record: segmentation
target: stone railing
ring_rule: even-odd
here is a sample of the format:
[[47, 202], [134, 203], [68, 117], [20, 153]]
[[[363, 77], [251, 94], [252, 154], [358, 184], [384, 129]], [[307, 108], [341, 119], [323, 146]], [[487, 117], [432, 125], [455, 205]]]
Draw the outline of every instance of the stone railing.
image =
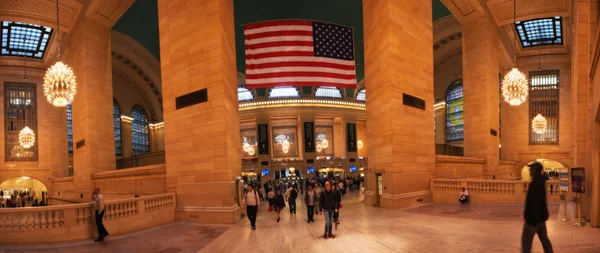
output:
[[[489, 180], [467, 179], [431, 179], [431, 190], [433, 194], [433, 202], [458, 202], [459, 195], [462, 187], [465, 187], [469, 193], [471, 203], [486, 204], [523, 204], [525, 199], [529, 182], [517, 180]], [[547, 196], [548, 202], [557, 202], [561, 200], [557, 189], [560, 181], [552, 180], [546, 182]]]
[[137, 156], [133, 156], [119, 159], [116, 160], [116, 167], [118, 170], [121, 169], [131, 168], [159, 164], [165, 164], [165, 151], [157, 151], [159, 152], [150, 153], [142, 155]]
[[[94, 203], [88, 203], [39, 207], [13, 208], [0, 208], [0, 243], [43, 243], [87, 239], [97, 236], [95, 221]], [[164, 224], [174, 221], [175, 193], [153, 195], [105, 202], [104, 224], [111, 235], [125, 233]]]

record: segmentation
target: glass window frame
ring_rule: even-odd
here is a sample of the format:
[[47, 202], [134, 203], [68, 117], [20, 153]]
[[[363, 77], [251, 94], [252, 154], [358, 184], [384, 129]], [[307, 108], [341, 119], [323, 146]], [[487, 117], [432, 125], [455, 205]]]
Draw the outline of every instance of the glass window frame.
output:
[[[445, 107], [446, 112], [445, 116], [446, 122], [446, 143], [453, 143], [460, 142], [464, 141], [464, 94], [462, 78], [457, 80], [453, 81], [447, 89], [446, 94], [446, 109]], [[449, 123], [451, 116], [460, 114], [462, 119], [462, 124], [457, 125], [449, 126], [450, 122]], [[458, 138], [450, 138], [455, 135], [449, 132], [455, 128], [462, 128], [462, 137]], [[449, 113], [454, 108], [452, 105], [454, 101], [459, 101], [462, 110], [455, 112]], [[460, 86], [461, 93], [460, 97], [450, 98], [451, 94], [455, 90], [459, 88]]]
[[[132, 123], [132, 152], [133, 156], [137, 156], [144, 155], [150, 153], [150, 135], [149, 126], [148, 115], [143, 107], [139, 105], [134, 105], [132, 108], [131, 114], [133, 118]], [[137, 135], [141, 135], [141, 139], [144, 139], [145, 144], [141, 142], [137, 143], [135, 142], [139, 139]], [[141, 125], [138, 127], [137, 125]]]
[[[35, 83], [8, 83], [8, 82], [4, 84], [4, 111], [5, 157], [5, 161], [38, 161], [38, 143], [39, 137], [37, 117], [37, 88]], [[34, 145], [30, 149], [32, 153], [31, 156], [25, 157], [15, 157], [11, 155], [11, 152], [16, 145], [20, 145], [18, 139], [19, 132], [26, 126], [32, 129], [35, 135]], [[19, 110], [20, 109], [10, 102], [17, 99], [21, 99], [30, 100], [29, 105], [25, 101], [25, 105], [30, 107]], [[12, 97], [21, 90], [29, 90], [31, 96], [27, 97]], [[22, 119], [14, 119], [12, 115], [16, 116], [19, 115], [23, 115]]]

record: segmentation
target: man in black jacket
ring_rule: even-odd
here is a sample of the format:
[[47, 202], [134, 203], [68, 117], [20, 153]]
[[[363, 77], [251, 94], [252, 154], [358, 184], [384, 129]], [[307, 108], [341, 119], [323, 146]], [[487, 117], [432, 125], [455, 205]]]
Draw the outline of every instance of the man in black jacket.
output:
[[325, 229], [324, 238], [327, 239], [328, 237], [335, 238], [335, 237], [332, 233], [332, 222], [334, 213], [338, 213], [338, 199], [339, 197], [334, 189], [333, 190], [330, 181], [325, 181], [325, 190], [321, 192], [320, 196], [319, 207], [320, 211], [324, 213], [325, 219]]
[[547, 231], [545, 222], [549, 217], [546, 198], [545, 178], [542, 174], [543, 166], [538, 162], [534, 162], [528, 165], [529, 167], [531, 178], [533, 179], [528, 188], [526, 199], [524, 214], [524, 224], [522, 236], [522, 252], [527, 253], [531, 251], [532, 243], [534, 235], [537, 233], [543, 247], [545, 253], [552, 253], [553, 251], [551, 243], [547, 235]]

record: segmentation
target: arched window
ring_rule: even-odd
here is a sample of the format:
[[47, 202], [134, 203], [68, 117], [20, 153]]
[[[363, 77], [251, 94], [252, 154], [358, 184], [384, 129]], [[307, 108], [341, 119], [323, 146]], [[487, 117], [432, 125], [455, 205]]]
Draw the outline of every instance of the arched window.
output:
[[115, 154], [118, 156], [122, 156], [123, 154], [121, 134], [121, 127], [120, 108], [118, 103], [114, 98], [113, 101], [113, 120], [114, 126], [115, 148]]
[[144, 109], [140, 105], [135, 105], [132, 109], [132, 117], [134, 118], [132, 122], [132, 145], [133, 155], [142, 155], [147, 153], [150, 151], [149, 138], [149, 131], [147, 115]]
[[363, 87], [363, 89], [361, 89], [358, 93], [356, 97], [356, 100], [361, 101], [366, 101], [366, 91]]
[[464, 138], [464, 122], [463, 111], [464, 113], [463, 104], [463, 89], [462, 80], [456, 80], [448, 87], [446, 95], [446, 138], [447, 142], [453, 142], [462, 141]]
[[279, 86], [281, 87], [277, 87], [271, 88], [271, 89], [269, 93], [269, 98], [295, 98], [300, 97], [300, 95], [299, 91], [296, 87], [286, 86]]
[[242, 86], [238, 86], [237, 91], [238, 89], [238, 101], [244, 101], [253, 100], [254, 98], [252, 92], [248, 89], [247, 89]]
[[69, 153], [73, 153], [73, 139], [72, 120], [72, 104], [67, 104], [66, 110], [67, 114], [67, 124], [68, 144], [68, 151]]
[[339, 88], [334, 87], [320, 86], [322, 87], [318, 87], [315, 92], [315, 97], [328, 98], [342, 98], [342, 94]]

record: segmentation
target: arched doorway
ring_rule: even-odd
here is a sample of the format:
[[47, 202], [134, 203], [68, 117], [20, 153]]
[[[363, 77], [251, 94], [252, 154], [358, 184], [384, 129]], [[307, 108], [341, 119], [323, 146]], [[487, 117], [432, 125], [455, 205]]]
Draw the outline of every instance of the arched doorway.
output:
[[[29, 192], [33, 199], [37, 198], [39, 201], [43, 201], [42, 192], [47, 193], [47, 188], [44, 183], [37, 179], [26, 176], [11, 178], [4, 181], [0, 184], [0, 191], [3, 191], [3, 197], [5, 200], [11, 198], [11, 195], [18, 193]], [[31, 203], [27, 203], [27, 207], [31, 205]]]
[[[537, 158], [539, 159], [534, 160], [541, 163], [544, 169], [544, 173], [550, 177], [552, 178], [554, 177], [558, 177], [558, 169], [565, 168], [566, 168], [563, 164], [555, 160], [541, 158]], [[522, 169], [521, 172], [521, 176], [523, 181], [531, 181], [531, 178], [529, 172], [529, 168], [526, 164]], [[528, 164], [535, 161], [530, 161]]]

